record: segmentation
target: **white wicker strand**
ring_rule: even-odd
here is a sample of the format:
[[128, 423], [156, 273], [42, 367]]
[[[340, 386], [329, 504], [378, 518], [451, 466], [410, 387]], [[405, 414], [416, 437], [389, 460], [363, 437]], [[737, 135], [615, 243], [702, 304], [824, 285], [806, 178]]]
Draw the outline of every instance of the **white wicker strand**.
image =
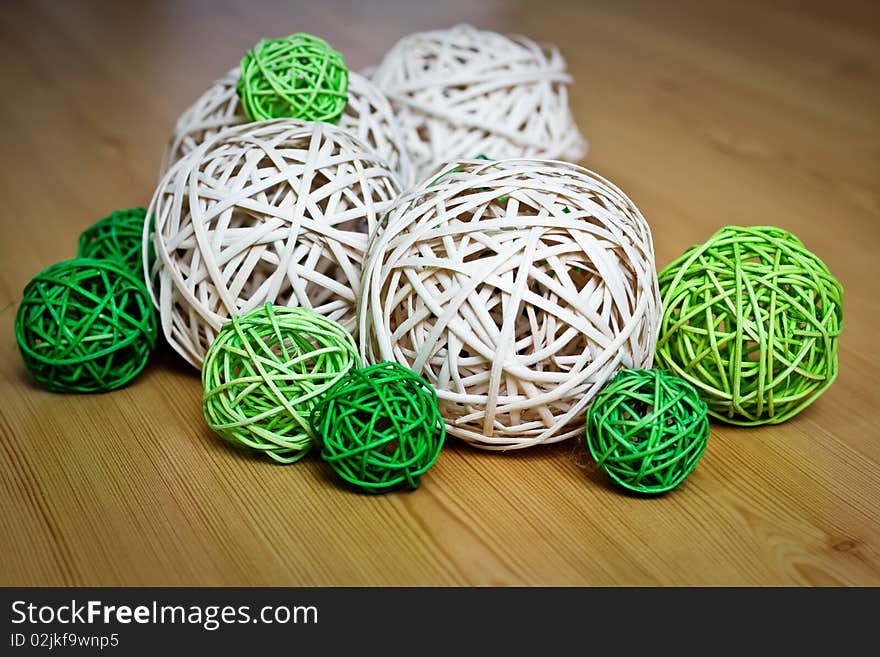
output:
[[546, 160], [512, 159], [492, 162], [464, 161], [450, 164], [437, 179], [422, 183], [403, 195], [371, 238], [358, 304], [360, 348], [368, 361], [394, 360], [419, 372], [436, 388], [449, 433], [486, 449], [509, 449], [560, 441], [583, 431], [583, 412], [599, 389], [621, 367], [651, 367], [659, 321], [660, 306], [650, 229], [639, 211], [619, 189], [596, 174], [573, 164]]
[[220, 328], [230, 318], [268, 302], [311, 308], [354, 329], [356, 298], [369, 234], [400, 192], [395, 177], [369, 147], [344, 130], [325, 123], [282, 119], [240, 125], [227, 129], [208, 139], [171, 167], [158, 186], [147, 213], [154, 218], [154, 232], [145, 226], [145, 241], [152, 238], [157, 260], [147, 279], [154, 282], [153, 297], [167, 341], [192, 365], [200, 366], [206, 350]]
[[[370, 80], [355, 72], [349, 72], [349, 96], [347, 105], [338, 125], [372, 148], [396, 175], [401, 186], [405, 188], [414, 182], [415, 172], [408, 153], [404, 147], [403, 136], [396, 117], [387, 98]], [[175, 129], [163, 159], [162, 168], [163, 174], [176, 162], [203, 142], [225, 128], [247, 123], [235, 88], [241, 73], [237, 67], [215, 82], [187, 109], [178, 118]]]
[[460, 25], [452, 28], [411, 34], [396, 43], [370, 77], [391, 100], [400, 119], [405, 141], [421, 178], [447, 161], [484, 155], [497, 159], [517, 157], [537, 157], [577, 161], [586, 155], [587, 144], [574, 122], [568, 104], [567, 85], [571, 82], [564, 59], [556, 47], [544, 47], [525, 37], [478, 30], [468, 25]]

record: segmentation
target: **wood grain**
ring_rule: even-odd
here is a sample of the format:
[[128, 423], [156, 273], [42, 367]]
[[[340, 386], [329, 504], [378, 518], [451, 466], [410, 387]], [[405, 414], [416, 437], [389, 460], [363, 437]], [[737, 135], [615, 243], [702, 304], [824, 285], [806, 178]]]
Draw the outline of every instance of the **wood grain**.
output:
[[[7, 3], [0, 15], [0, 150], [0, 400], [0, 585], [880, 585], [880, 370], [875, 346], [880, 208], [880, 14], [876, 2], [716, 2], [496, 2], [482, 0], [411, 3], [405, 0], [294, 2], [53, 2]], [[822, 257], [845, 285], [845, 319], [839, 379], [821, 400], [785, 425], [753, 430], [714, 424], [706, 456], [681, 489], [658, 499], [633, 498], [610, 487], [575, 443], [505, 455], [483, 453], [452, 442], [417, 492], [381, 497], [360, 496], [338, 487], [317, 458], [290, 467], [274, 466], [229, 449], [206, 429], [201, 416], [199, 379], [174, 353], [161, 349], [148, 371], [128, 388], [106, 395], [62, 396], [32, 387], [16, 351], [11, 322], [23, 286], [41, 267], [74, 254], [78, 232], [113, 209], [147, 203], [154, 187], [164, 145], [178, 113], [260, 37], [301, 30], [321, 34], [343, 52], [354, 69], [370, 65], [405, 32], [466, 22], [558, 43], [575, 77], [572, 104], [592, 147], [586, 164], [626, 189], [652, 225], [659, 266], [725, 224], [774, 224], [791, 230]]]

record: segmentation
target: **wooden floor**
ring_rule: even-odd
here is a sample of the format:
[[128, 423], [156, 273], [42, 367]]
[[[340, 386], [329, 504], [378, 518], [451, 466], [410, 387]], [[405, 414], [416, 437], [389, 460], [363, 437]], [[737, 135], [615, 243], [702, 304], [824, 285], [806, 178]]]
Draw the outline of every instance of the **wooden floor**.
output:
[[[0, 310], [0, 585], [880, 585], [880, 405], [878, 257], [880, 246], [880, 10], [877, 2], [730, 1], [637, 2], [363, 1], [46, 2], [3, 3], [0, 25]], [[40, 391], [28, 382], [11, 329], [23, 285], [42, 267], [74, 255], [78, 232], [113, 209], [147, 204], [152, 193], [163, 149], [177, 114], [260, 37], [305, 31], [324, 36], [359, 70], [377, 61], [398, 37], [415, 30], [466, 22], [558, 43], [576, 80], [571, 97], [577, 120], [592, 144], [586, 165], [616, 182], [635, 200], [653, 228], [659, 267], [724, 224], [774, 224], [793, 231], [824, 259], [845, 287], [845, 326], [840, 349], [840, 378], [821, 400], [783, 426], [751, 430], [714, 424], [706, 456], [681, 489], [655, 500], [628, 496], [609, 486], [575, 442], [506, 455], [484, 453], [452, 442], [417, 492], [379, 497], [357, 495], [336, 486], [317, 457], [285, 468], [227, 449], [202, 423], [199, 378], [167, 348], [132, 386], [106, 395], [66, 396]]]

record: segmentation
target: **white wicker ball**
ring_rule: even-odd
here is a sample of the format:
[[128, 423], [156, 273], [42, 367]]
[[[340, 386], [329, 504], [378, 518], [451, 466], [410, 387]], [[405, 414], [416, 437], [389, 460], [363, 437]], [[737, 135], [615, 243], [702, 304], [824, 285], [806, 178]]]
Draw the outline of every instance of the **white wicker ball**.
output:
[[169, 343], [197, 368], [216, 333], [230, 317], [269, 302], [291, 306], [307, 306], [354, 329], [356, 297], [369, 233], [400, 192], [395, 177], [368, 147], [346, 131], [325, 123], [281, 119], [227, 128], [178, 161], [161, 180], [147, 212], [154, 217], [155, 264], [146, 279], [154, 281], [153, 297], [159, 310], [162, 329]]
[[492, 158], [537, 157], [577, 161], [586, 154], [587, 146], [573, 119], [568, 105], [567, 86], [571, 81], [563, 57], [555, 47], [544, 47], [525, 37], [478, 30], [468, 25], [460, 25], [452, 28], [411, 34], [396, 43], [370, 75], [373, 81], [391, 100], [400, 119], [405, 141], [421, 177], [447, 161], [484, 155]]
[[[414, 182], [415, 172], [408, 153], [404, 147], [402, 133], [388, 100], [371, 81], [355, 72], [349, 72], [349, 96], [345, 111], [339, 121], [339, 127], [353, 134], [373, 149], [397, 175], [401, 186], [406, 187]], [[240, 69], [234, 68], [217, 81], [180, 115], [163, 160], [162, 169], [163, 173], [182, 157], [222, 129], [247, 122], [235, 87], [240, 76]]]
[[596, 174], [573, 164], [546, 160], [512, 159], [492, 162], [471, 160], [451, 164], [437, 180], [424, 182], [402, 196], [371, 239], [359, 302], [360, 349], [369, 361], [394, 360], [415, 370], [436, 388], [449, 433], [487, 449], [509, 449], [559, 441], [582, 433], [585, 409], [599, 389], [620, 367], [651, 367], [661, 310], [650, 229], [639, 211], [619, 189]]

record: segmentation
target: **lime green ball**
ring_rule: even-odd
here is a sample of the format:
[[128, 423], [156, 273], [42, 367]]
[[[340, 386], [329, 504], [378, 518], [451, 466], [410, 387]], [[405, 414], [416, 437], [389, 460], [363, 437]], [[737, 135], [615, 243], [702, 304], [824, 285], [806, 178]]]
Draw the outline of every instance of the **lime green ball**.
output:
[[39, 385], [56, 392], [100, 392], [115, 389], [129, 382], [142, 371], [155, 344], [156, 328], [154, 309], [143, 282], [118, 261], [79, 258], [55, 264], [36, 275], [25, 287], [15, 320], [15, 334], [22, 357], [30, 374]]
[[657, 363], [693, 384], [707, 403], [710, 415], [732, 424], [747, 425], [775, 424], [790, 419], [818, 398], [831, 385], [838, 373], [838, 341], [842, 327], [842, 287], [825, 264], [792, 234], [776, 227], [726, 227], [720, 230], [705, 243], [693, 247], [658, 274], [663, 311], [656, 354]]
[[709, 427], [706, 404], [700, 399], [696, 389], [684, 380], [657, 369], [623, 369], [598, 394], [588, 409], [586, 436], [588, 449], [600, 468], [622, 487], [641, 493], [653, 494], [666, 492], [678, 486], [693, 469], [704, 453], [709, 435]]
[[353, 337], [340, 324], [309, 309], [266, 305], [237, 316], [223, 326], [209, 347], [202, 367], [203, 411], [208, 425], [223, 438], [234, 445], [251, 449], [281, 463], [292, 463], [303, 457], [312, 448], [314, 435], [309, 422], [310, 414], [325, 392], [335, 384], [352, 368], [361, 365]]
[[[77, 256], [81, 257], [117, 260], [138, 277], [143, 279], [143, 263], [144, 225], [146, 217], [146, 209], [141, 207], [115, 211], [100, 220], [87, 229], [80, 235]], [[155, 258], [152, 244], [148, 242], [148, 257], [151, 265]]]
[[344, 111], [348, 100], [348, 71], [342, 55], [331, 48], [323, 39], [307, 34], [298, 33], [284, 38], [262, 40], [246, 54], [241, 63], [241, 74], [237, 87], [244, 114], [251, 121], [268, 120], [278, 118], [293, 118], [309, 121], [321, 121], [336, 124]]

